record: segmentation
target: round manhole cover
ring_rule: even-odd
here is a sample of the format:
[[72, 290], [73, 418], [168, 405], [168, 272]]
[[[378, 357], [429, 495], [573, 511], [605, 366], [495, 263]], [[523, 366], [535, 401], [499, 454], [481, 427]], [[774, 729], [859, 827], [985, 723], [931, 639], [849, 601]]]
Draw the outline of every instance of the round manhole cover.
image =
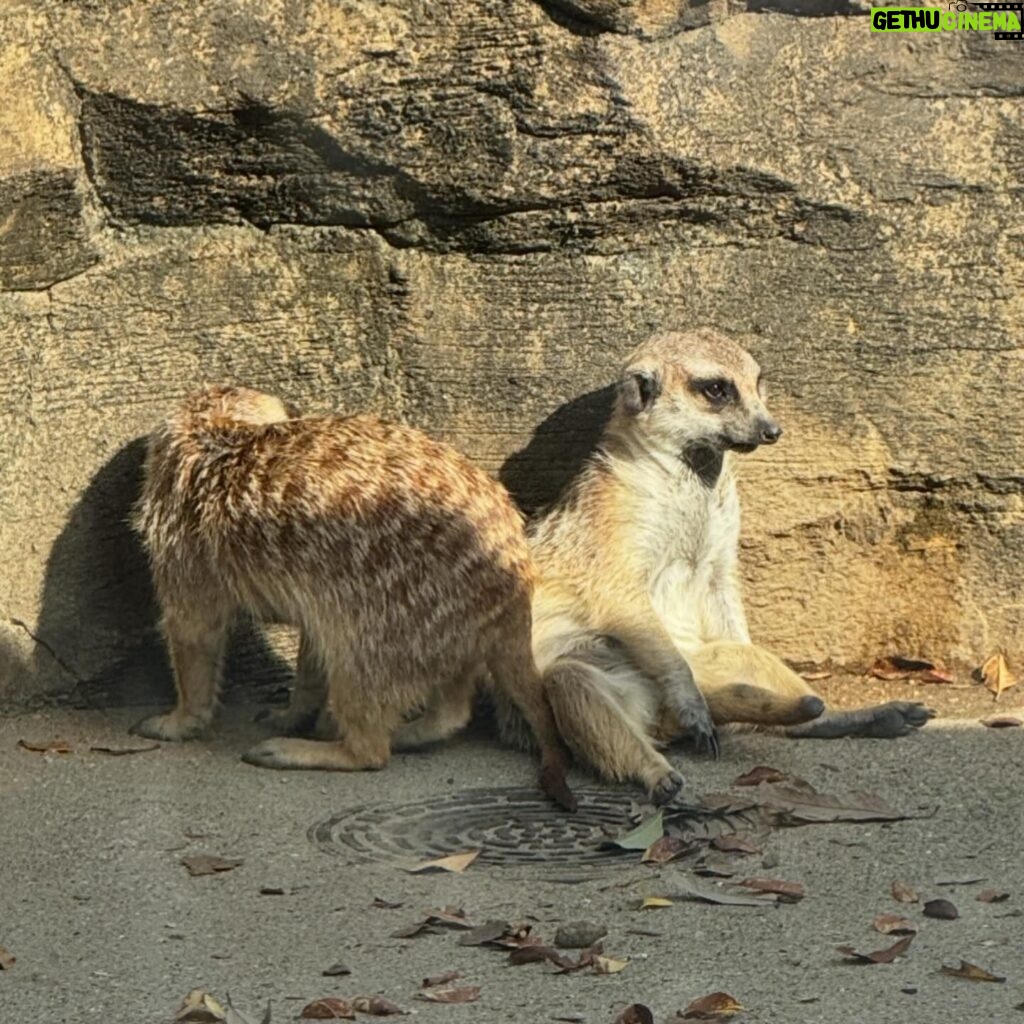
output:
[[432, 859], [471, 849], [481, 849], [477, 863], [499, 866], [598, 866], [619, 860], [623, 850], [601, 848], [608, 838], [631, 829], [628, 804], [602, 791], [575, 790], [580, 808], [571, 815], [552, 805], [535, 790], [523, 788], [496, 788], [472, 790], [416, 802], [350, 809], [312, 827], [308, 832], [312, 842], [327, 853], [378, 860], [384, 857], [405, 862]]

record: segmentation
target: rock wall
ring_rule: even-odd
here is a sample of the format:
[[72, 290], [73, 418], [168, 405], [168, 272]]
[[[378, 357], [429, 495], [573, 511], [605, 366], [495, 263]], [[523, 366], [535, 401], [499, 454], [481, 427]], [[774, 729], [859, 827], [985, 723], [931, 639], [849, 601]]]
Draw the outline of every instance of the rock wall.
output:
[[[14, 0], [0, 18], [0, 437], [0, 698], [10, 703], [67, 695], [82, 703], [154, 700], [168, 683], [145, 565], [124, 522], [139, 482], [140, 437], [197, 382], [230, 379], [277, 391], [309, 410], [374, 409], [447, 437], [506, 480], [527, 507], [551, 496], [595, 433], [621, 356], [654, 328], [708, 323], [746, 336], [769, 373], [785, 442], [744, 462], [746, 595], [755, 636], [787, 658], [857, 664], [883, 651], [926, 652], [970, 665], [998, 645], [1019, 652], [1022, 636], [1024, 324], [1024, 84], [1019, 46], [980, 33], [887, 36], [870, 32], [862, 9], [847, 0], [379, 0]], [[281, 647], [248, 631], [232, 675], [273, 677]]]

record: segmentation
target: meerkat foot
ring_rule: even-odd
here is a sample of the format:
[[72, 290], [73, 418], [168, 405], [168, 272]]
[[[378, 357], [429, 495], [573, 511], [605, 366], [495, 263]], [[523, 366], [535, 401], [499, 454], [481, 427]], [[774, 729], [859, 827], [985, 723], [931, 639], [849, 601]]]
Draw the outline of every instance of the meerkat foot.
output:
[[354, 750], [343, 742], [330, 742], [284, 737], [280, 737], [265, 741], [248, 750], [242, 757], [243, 762], [259, 767], [278, 769], [351, 771], [378, 770], [384, 768], [388, 760], [387, 750]]
[[676, 709], [676, 715], [687, 736], [692, 739], [696, 752], [706, 752], [716, 759], [719, 754], [720, 748], [716, 729], [706, 702], [700, 696], [699, 701], [695, 699], [678, 702]]
[[673, 769], [661, 777], [651, 788], [650, 794], [654, 804], [659, 806], [669, 803], [676, 795], [684, 784], [683, 776]]
[[210, 719], [201, 716], [191, 715], [175, 709], [167, 713], [149, 717], [136, 724], [130, 731], [134, 734], [151, 739], [173, 742], [192, 740], [201, 737], [210, 727]]
[[278, 735], [291, 736], [312, 737], [317, 735], [317, 728], [320, 714], [318, 709], [288, 707], [281, 709], [264, 709], [258, 712], [254, 720], [266, 726]]
[[787, 735], [796, 738], [818, 738], [825, 739], [849, 737], [890, 739], [904, 736], [924, 726], [935, 714], [934, 710], [918, 702], [893, 701], [882, 705], [846, 711], [827, 712], [815, 721], [787, 730]]

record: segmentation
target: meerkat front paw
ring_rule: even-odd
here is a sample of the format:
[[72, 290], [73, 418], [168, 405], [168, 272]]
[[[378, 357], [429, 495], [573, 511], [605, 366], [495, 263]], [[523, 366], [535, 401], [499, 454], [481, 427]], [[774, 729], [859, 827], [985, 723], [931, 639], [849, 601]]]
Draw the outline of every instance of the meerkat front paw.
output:
[[659, 806], [669, 803], [676, 795], [684, 784], [683, 776], [675, 770], [671, 770], [660, 778], [651, 788], [651, 797], [654, 804]]
[[692, 739], [697, 753], [707, 752], [717, 759], [720, 749], [717, 733], [710, 712], [704, 700], [701, 696], [699, 700], [689, 700], [679, 706], [677, 710], [678, 719], [686, 734]]
[[173, 742], [190, 740], [202, 737], [209, 725], [209, 721], [197, 716], [179, 713], [176, 709], [167, 713], [149, 717], [136, 724], [130, 731], [134, 734], [151, 739]]

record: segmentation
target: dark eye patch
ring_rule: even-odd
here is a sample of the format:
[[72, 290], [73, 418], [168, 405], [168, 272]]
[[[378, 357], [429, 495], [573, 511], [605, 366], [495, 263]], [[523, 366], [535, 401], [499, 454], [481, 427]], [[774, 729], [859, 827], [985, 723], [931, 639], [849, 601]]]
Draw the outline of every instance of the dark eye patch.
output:
[[692, 381], [690, 386], [692, 391], [701, 395], [714, 405], [723, 405], [738, 399], [738, 392], [732, 381], [726, 378], [706, 378]]

